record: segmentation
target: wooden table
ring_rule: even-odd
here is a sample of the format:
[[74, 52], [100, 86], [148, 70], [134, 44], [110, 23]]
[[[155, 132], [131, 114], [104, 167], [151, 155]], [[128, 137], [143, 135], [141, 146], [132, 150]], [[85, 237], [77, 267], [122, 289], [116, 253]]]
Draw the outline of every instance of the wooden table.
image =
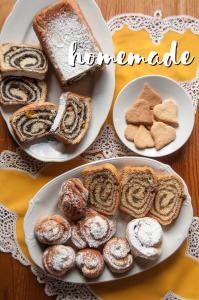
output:
[[[37, 283], [35, 276], [31, 273], [29, 268], [23, 267], [22, 265], [12, 258], [10, 254], [0, 254], [0, 300], [22, 300], [49, 299], [44, 293], [44, 286]], [[191, 15], [195, 17], [199, 17], [199, 9], [198, 0], [108, 0], [96, 0], [101, 9], [105, 19], [107, 20], [117, 14], [127, 12], [139, 12], [151, 15], [158, 9], [162, 9], [163, 16], [185, 14]], [[194, 215], [199, 215], [199, 189], [198, 185], [199, 173], [199, 114], [197, 112], [195, 126], [191, 137], [186, 145], [176, 154], [172, 157], [162, 160], [169, 164], [183, 177], [187, 184], [191, 193], [194, 210]], [[16, 146], [11, 137], [1, 117], [0, 118], [0, 151], [7, 149], [14, 150]], [[15, 1], [13, 0], [0, 0], [0, 27], [2, 26], [8, 14], [11, 10]]]

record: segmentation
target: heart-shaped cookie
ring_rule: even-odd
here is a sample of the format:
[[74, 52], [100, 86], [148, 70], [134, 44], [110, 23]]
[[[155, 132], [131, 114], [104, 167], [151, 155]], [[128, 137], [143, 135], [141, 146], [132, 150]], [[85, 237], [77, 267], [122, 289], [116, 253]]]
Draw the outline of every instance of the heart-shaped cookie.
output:
[[175, 101], [171, 99], [167, 99], [161, 104], [155, 106], [153, 111], [155, 119], [158, 121], [160, 121], [165, 123], [174, 127], [178, 127], [177, 110], [177, 106]]
[[153, 113], [150, 109], [150, 107], [147, 101], [143, 99], [140, 99], [136, 100], [132, 107], [127, 110], [126, 115], [126, 122], [129, 124], [140, 125], [144, 125], [149, 126], [147, 125], [152, 125], [153, 121]]
[[149, 104], [151, 109], [153, 109], [154, 106], [158, 104], [162, 103], [162, 99], [160, 95], [153, 89], [151, 87], [148, 83], [145, 83], [144, 86], [144, 88], [139, 97], [140, 99], [144, 99], [144, 100], [148, 101]]
[[155, 148], [158, 150], [162, 149], [164, 147], [173, 141], [176, 137], [176, 132], [174, 128], [165, 124], [161, 122], [155, 122], [151, 128], [151, 134], [154, 140], [155, 144]]
[[139, 128], [139, 127], [135, 125], [129, 124], [126, 128], [124, 134], [127, 140], [132, 141], [133, 143], [135, 135], [137, 132]]
[[137, 132], [134, 137], [134, 142], [136, 147], [140, 149], [142, 149], [154, 147], [154, 142], [152, 137], [150, 131], [146, 129], [143, 125], [140, 125], [140, 126]]

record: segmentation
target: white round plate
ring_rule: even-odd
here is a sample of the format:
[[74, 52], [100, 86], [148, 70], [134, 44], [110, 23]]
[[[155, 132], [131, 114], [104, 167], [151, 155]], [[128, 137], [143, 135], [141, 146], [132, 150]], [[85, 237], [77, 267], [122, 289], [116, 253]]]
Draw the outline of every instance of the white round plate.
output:
[[[193, 105], [191, 100], [189, 96], [183, 88], [175, 81], [166, 77], [157, 75], [151, 75], [147, 76], [144, 76], [136, 79], [127, 84], [122, 90], [117, 97], [113, 112], [113, 120], [115, 129], [120, 139], [129, 149], [138, 154], [143, 156], [154, 157], [160, 157], [168, 155], [176, 151], [183, 146], [190, 136], [194, 125], [195, 114]], [[178, 108], [178, 114], [179, 126], [176, 130], [176, 139], [168, 145], [160, 150], [156, 150], [155, 148], [150, 148], [142, 150], [138, 149], [134, 144], [135, 143], [129, 141], [125, 138], [124, 133], [126, 127], [125, 114], [127, 109], [132, 106], [133, 102], [137, 100], [144, 86], [144, 83], [147, 83], [160, 94], [163, 100], [170, 98], [174, 99], [176, 101]]]
[[[25, 145], [16, 140], [15, 136], [9, 123], [9, 118], [15, 109], [11, 108], [1, 108], [1, 112], [10, 132], [13, 137], [23, 150], [33, 157], [39, 160], [49, 162], [56, 161], [61, 162], [70, 160], [78, 156], [90, 146], [96, 138], [109, 112], [112, 102], [115, 84], [115, 69], [114, 64], [109, 64], [100, 74], [96, 74], [83, 79], [70, 90], [92, 97], [92, 120], [87, 133], [85, 137], [79, 145], [75, 146], [68, 146], [54, 140], [45, 138], [38, 142]], [[0, 39], [0, 43], [9, 42], [14, 42], [39, 43], [32, 27], [32, 20], [36, 13], [46, 6], [56, 2], [53, 0], [18, 0], [12, 12], [8, 18], [1, 32]], [[104, 53], [114, 56], [114, 52], [112, 42], [112, 38], [104, 20], [100, 10], [94, 0], [77, 0], [92, 30]], [[52, 68], [50, 68], [49, 74], [47, 79], [48, 83], [49, 93], [48, 100], [52, 102], [57, 103], [62, 92], [61, 88], [55, 76]]]
[[[35, 238], [34, 233], [34, 227], [38, 219], [41, 217], [57, 213], [60, 213], [57, 207], [58, 199], [58, 194], [62, 183], [66, 180], [73, 177], [77, 177], [81, 178], [81, 172], [85, 166], [98, 165], [107, 162], [114, 164], [120, 171], [125, 166], [149, 166], [159, 173], [176, 174], [170, 166], [164, 164], [154, 160], [146, 158], [134, 157], [121, 157], [119, 158], [108, 159], [90, 163], [71, 170], [57, 177], [45, 185], [34, 197], [31, 201], [24, 220], [25, 241], [32, 259], [39, 267], [43, 269], [42, 262], [42, 254], [43, 252], [42, 247]], [[106, 266], [103, 273], [99, 278], [92, 280], [88, 280], [83, 277], [77, 269], [71, 271], [61, 279], [68, 282], [83, 283], [96, 283], [105, 282], [131, 276], [149, 269], [165, 260], [177, 250], [187, 236], [189, 228], [191, 224], [193, 215], [191, 200], [187, 187], [182, 178], [186, 199], [183, 204], [179, 215], [176, 221], [169, 226], [164, 228], [163, 247], [162, 245], [163, 251], [159, 259], [154, 262], [135, 262], [133, 269], [126, 274], [115, 275], [109, 271]], [[123, 213], [118, 213], [116, 217], [117, 219], [117, 235], [124, 236], [126, 225], [132, 218]]]

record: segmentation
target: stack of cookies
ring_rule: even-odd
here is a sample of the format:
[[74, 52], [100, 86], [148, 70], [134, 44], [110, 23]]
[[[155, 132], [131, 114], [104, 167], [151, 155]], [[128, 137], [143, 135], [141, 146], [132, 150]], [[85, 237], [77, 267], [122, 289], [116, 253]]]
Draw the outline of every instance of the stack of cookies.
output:
[[139, 149], [153, 148], [154, 146], [158, 151], [176, 139], [176, 132], [175, 128], [178, 127], [177, 108], [176, 102], [172, 99], [167, 99], [163, 101], [160, 95], [147, 83], [145, 83], [144, 88], [139, 97], [127, 111], [125, 116], [126, 118], [127, 126], [125, 130], [125, 137], [130, 141], [134, 142], [135, 146]]
[[[157, 176], [155, 171], [149, 167], [131, 167], [127, 166], [119, 173], [117, 169], [114, 165], [107, 163], [99, 165], [86, 167], [82, 172], [83, 181], [77, 178], [72, 178], [65, 181], [61, 187], [58, 198], [58, 207], [60, 214], [46, 216], [39, 220], [35, 226], [35, 236], [39, 243], [46, 245], [43, 255], [43, 265], [45, 270], [52, 275], [57, 276], [61, 276], [65, 275], [76, 266], [84, 277], [91, 279], [101, 275], [106, 265], [112, 273], [125, 273], [132, 269], [137, 257], [150, 261], [158, 259], [162, 251], [162, 242], [163, 234], [162, 225], [169, 225], [176, 219], [179, 214], [184, 198], [184, 189], [183, 184], [178, 177], [171, 175]], [[117, 236], [117, 221], [119, 210], [133, 218], [127, 225], [126, 230], [122, 236]]]

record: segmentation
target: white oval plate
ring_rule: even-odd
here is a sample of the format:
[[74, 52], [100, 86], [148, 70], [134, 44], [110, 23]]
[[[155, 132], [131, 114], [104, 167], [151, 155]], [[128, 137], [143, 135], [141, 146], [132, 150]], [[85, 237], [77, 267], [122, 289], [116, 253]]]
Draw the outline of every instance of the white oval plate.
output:
[[[127, 84], [122, 90], [117, 97], [113, 112], [113, 120], [115, 129], [120, 139], [129, 149], [138, 154], [143, 156], [154, 157], [160, 157], [168, 155], [176, 151], [183, 146], [190, 136], [194, 125], [195, 114], [193, 105], [191, 100], [189, 96], [183, 88], [175, 81], [169, 78], [163, 76], [155, 75], [150, 75], [148, 76], [144, 76], [136, 79]], [[163, 100], [170, 98], [172, 98], [176, 101], [178, 108], [178, 114], [179, 126], [176, 130], [176, 139], [168, 145], [160, 150], [156, 150], [155, 148], [150, 148], [142, 150], [138, 149], [134, 144], [135, 143], [129, 141], [125, 138], [124, 133], [126, 126], [125, 115], [126, 111], [133, 103], [137, 99], [143, 88], [145, 82], [149, 83], [151, 87], [155, 89], [161, 96]]]
[[[61, 162], [70, 160], [78, 156], [90, 146], [96, 138], [109, 112], [112, 102], [115, 84], [115, 68], [113, 63], [108, 66], [99, 74], [92, 75], [80, 81], [72, 90], [84, 95], [90, 95], [92, 98], [92, 108], [93, 112], [92, 119], [89, 129], [85, 137], [79, 145], [75, 146], [68, 146], [54, 140], [45, 138], [38, 142], [25, 145], [16, 140], [15, 136], [9, 123], [9, 118], [15, 109], [11, 108], [1, 108], [1, 112], [10, 132], [13, 137], [23, 150], [33, 157], [41, 161], [52, 162], [52, 161]], [[32, 20], [35, 14], [44, 7], [55, 2], [54, 0], [18, 0], [11, 14], [7, 20], [1, 32], [0, 39], [0, 43], [14, 41], [22, 43], [21, 42], [39, 43], [32, 27]], [[94, 0], [77, 0], [92, 30], [104, 53], [114, 56], [114, 53], [111, 35], [107, 27], [100, 10]], [[57, 80], [51, 67], [49, 70], [48, 80], [49, 95], [48, 100], [52, 102], [57, 103], [62, 92]]]
[[[149, 166], [155, 169], [159, 173], [176, 174], [170, 166], [164, 164], [154, 160], [146, 158], [134, 157], [122, 157], [118, 158], [108, 159], [90, 163], [71, 170], [57, 177], [45, 185], [34, 197], [31, 201], [24, 220], [25, 241], [32, 259], [39, 267], [43, 269], [42, 262], [42, 255], [43, 251], [41, 246], [34, 237], [34, 227], [37, 221], [40, 217], [57, 213], [60, 213], [57, 208], [58, 198], [58, 193], [64, 180], [74, 177], [78, 177], [81, 178], [81, 172], [86, 166], [97, 165], [107, 162], [112, 163], [120, 170], [125, 166]], [[115, 275], [109, 271], [106, 266], [102, 275], [98, 279], [90, 280], [85, 279], [80, 273], [78, 269], [74, 269], [61, 279], [68, 282], [83, 283], [94, 283], [105, 282], [131, 276], [149, 269], [165, 260], [177, 250], [187, 236], [189, 228], [191, 224], [193, 215], [191, 200], [187, 187], [182, 178], [184, 185], [184, 191], [187, 197], [183, 204], [178, 219], [171, 225], [164, 228], [163, 247], [163, 251], [159, 259], [154, 262], [147, 262], [135, 263], [131, 271], [126, 274]], [[133, 219], [122, 213], [119, 213], [117, 217], [117, 235], [124, 236], [125, 234], [125, 228], [128, 221]]]

